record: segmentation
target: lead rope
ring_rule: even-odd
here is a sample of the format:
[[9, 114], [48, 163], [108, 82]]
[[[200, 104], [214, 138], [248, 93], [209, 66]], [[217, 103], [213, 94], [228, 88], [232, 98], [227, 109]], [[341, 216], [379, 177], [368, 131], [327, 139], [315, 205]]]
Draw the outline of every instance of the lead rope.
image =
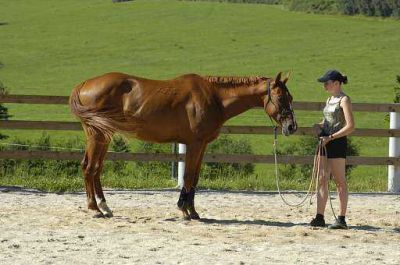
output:
[[[299, 207], [303, 205], [309, 196], [310, 196], [310, 203], [311, 205], [312, 191], [312, 187], [315, 180], [315, 176], [314, 172], [316, 168], [315, 166], [316, 164], [317, 156], [314, 157], [314, 168], [312, 176], [310, 183], [309, 188], [306, 195], [304, 197], [299, 203], [291, 203], [286, 200], [282, 193], [280, 189], [279, 176], [278, 170], [277, 151], [277, 128], [275, 125], [274, 130], [274, 142], [273, 147], [274, 151], [275, 171], [277, 189], [280, 196], [283, 202], [287, 205], [291, 207]], [[320, 146], [318, 145], [317, 149]]]
[[[311, 197], [309, 202], [311, 206], [313, 196], [312, 187], [315, 182], [315, 193], [319, 192], [318, 191], [318, 186], [321, 167], [322, 169], [322, 177], [325, 177], [325, 170], [327, 162], [327, 151], [326, 146], [322, 146], [322, 140], [319, 141], [315, 152], [313, 164], [313, 169], [309, 187], [307, 193], [303, 199], [298, 203], [290, 203], [286, 200], [281, 192], [279, 182], [278, 166], [277, 157], [277, 126], [274, 127], [274, 145], [273, 143], [275, 166], [276, 183], [278, 192], [283, 202], [287, 205], [291, 207], [299, 207], [304, 204], [308, 197]], [[338, 220], [334, 210], [332, 203], [331, 194], [328, 185], [328, 191], [331, 210], [334, 217], [337, 222]]]

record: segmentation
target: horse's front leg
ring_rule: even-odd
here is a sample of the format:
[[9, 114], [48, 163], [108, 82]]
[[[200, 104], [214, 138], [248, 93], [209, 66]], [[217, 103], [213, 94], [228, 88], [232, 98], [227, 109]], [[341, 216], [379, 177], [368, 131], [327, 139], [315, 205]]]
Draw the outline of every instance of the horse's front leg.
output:
[[187, 145], [187, 150], [185, 158], [185, 164], [184, 185], [181, 191], [179, 199], [177, 204], [179, 208], [182, 211], [184, 219], [188, 220], [193, 219], [201, 219], [195, 209], [194, 202], [195, 192], [195, 188], [197, 184], [199, 174], [202, 160], [206, 144], [202, 142], [198, 143]]
[[195, 175], [195, 177], [192, 191], [189, 194], [190, 201], [192, 201], [191, 207], [188, 208], [191, 219], [200, 219], [199, 214], [196, 212], [195, 207], [194, 201], [196, 189], [198, 182], [199, 179], [202, 162], [205, 150], [206, 150], [207, 144], [204, 144], [202, 147], [198, 162], [196, 166]]

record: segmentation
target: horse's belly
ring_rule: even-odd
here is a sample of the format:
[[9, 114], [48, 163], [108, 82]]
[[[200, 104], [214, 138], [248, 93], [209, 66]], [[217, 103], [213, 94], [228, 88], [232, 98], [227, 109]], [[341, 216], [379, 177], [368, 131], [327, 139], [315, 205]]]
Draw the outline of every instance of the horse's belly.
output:
[[135, 138], [136, 138], [143, 141], [159, 143], [164, 143], [177, 141], [176, 140], [177, 137], [173, 135], [168, 135], [162, 134], [162, 135], [151, 132], [143, 131], [138, 131], [136, 132], [135, 133]]
[[154, 122], [155, 123], [148, 123], [135, 131], [135, 137], [140, 140], [151, 142], [163, 143], [174, 142], [179, 142], [181, 139], [181, 134], [184, 130], [177, 124], [170, 123], [166, 124], [159, 122], [158, 123]]

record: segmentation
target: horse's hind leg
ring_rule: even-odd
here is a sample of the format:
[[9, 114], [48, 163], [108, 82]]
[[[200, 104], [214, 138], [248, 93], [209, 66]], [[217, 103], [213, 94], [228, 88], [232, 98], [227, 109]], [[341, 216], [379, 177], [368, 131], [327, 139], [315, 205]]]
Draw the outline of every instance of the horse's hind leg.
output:
[[[86, 149], [84, 158], [81, 165], [82, 169], [85, 179], [85, 186], [87, 198], [88, 209], [96, 211], [98, 213], [93, 217], [103, 217], [103, 214], [100, 210], [96, 202], [95, 193], [95, 189], [96, 177], [99, 177], [101, 172], [105, 152], [107, 149], [108, 142], [103, 134], [99, 132], [98, 133], [93, 130], [87, 137]], [[98, 182], [98, 184], [101, 189], [101, 186]], [[102, 195], [102, 190], [101, 193], [97, 193]], [[104, 198], [104, 195], [101, 196]]]
[[100, 168], [97, 173], [94, 177], [94, 183], [95, 191], [97, 198], [99, 201], [98, 206], [100, 210], [104, 215], [106, 217], [112, 217], [113, 215], [111, 210], [108, 206], [104, 195], [101, 183], [100, 178], [104, 163], [104, 159], [107, 152], [108, 147], [108, 143], [105, 143], [99, 152], [100, 154], [99, 158]]

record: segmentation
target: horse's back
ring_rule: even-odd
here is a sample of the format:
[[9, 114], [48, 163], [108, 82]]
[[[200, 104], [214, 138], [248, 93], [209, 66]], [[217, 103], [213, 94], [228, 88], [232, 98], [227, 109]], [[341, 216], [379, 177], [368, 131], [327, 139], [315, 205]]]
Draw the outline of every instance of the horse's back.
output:
[[79, 97], [81, 104], [87, 106], [91, 106], [94, 108], [101, 108], [102, 105], [116, 104], [124, 93], [128, 93], [132, 89], [131, 85], [129, 81], [130, 76], [126, 74], [122, 73], [115, 73], [109, 73], [89, 79], [80, 84], [78, 90], [79, 88]]

